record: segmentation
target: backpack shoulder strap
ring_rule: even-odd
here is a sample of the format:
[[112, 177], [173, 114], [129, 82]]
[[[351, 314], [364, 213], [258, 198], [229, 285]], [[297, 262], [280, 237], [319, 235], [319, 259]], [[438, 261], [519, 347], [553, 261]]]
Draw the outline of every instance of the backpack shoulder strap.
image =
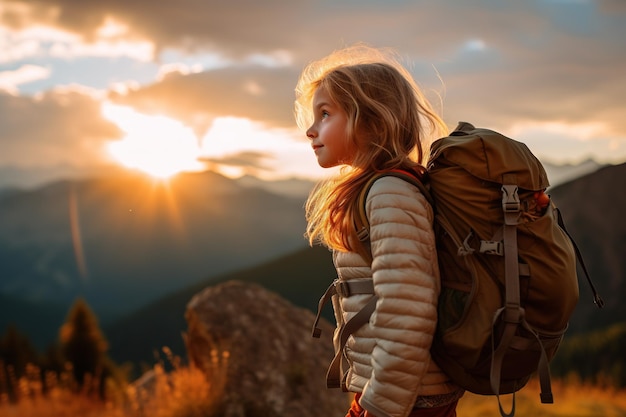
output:
[[373, 184], [379, 179], [386, 176], [392, 176], [400, 178], [416, 186], [426, 198], [429, 204], [433, 205], [433, 200], [428, 189], [422, 180], [415, 174], [405, 170], [401, 170], [391, 170], [377, 173], [367, 182], [361, 191], [357, 200], [358, 214], [354, 220], [358, 238], [363, 242], [369, 240], [369, 223], [366, 211], [366, 202], [368, 194]]

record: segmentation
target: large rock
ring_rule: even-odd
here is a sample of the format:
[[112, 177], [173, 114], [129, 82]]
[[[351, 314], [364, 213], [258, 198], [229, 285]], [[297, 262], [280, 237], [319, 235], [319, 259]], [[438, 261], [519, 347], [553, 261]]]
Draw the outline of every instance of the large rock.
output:
[[314, 316], [310, 311], [296, 307], [278, 295], [254, 284], [231, 281], [220, 285], [207, 288], [193, 297], [187, 306], [186, 317], [188, 325], [186, 340], [188, 355], [192, 363], [204, 371], [211, 383], [213, 390], [222, 390], [218, 415], [225, 417], [306, 417], [311, 416], [344, 417], [349, 405], [350, 395], [337, 390], [328, 390], [325, 385], [325, 375], [327, 366], [333, 355], [332, 342], [332, 326], [327, 322], [321, 322], [323, 331], [321, 339], [313, 339], [310, 334]]

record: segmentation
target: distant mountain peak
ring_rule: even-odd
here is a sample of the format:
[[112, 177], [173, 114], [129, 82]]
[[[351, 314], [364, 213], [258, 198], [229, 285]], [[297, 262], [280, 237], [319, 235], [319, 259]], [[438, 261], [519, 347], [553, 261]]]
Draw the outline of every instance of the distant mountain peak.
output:
[[236, 179], [237, 183], [243, 187], [258, 188], [277, 194], [291, 197], [306, 198], [315, 184], [313, 180], [298, 178], [291, 178], [275, 180], [263, 180], [257, 177], [248, 175]]
[[589, 158], [578, 163], [572, 163], [560, 164], [548, 161], [541, 161], [548, 175], [549, 182], [552, 187], [565, 183], [580, 177], [590, 174], [607, 165], [608, 164], [603, 164], [596, 161], [591, 158]]

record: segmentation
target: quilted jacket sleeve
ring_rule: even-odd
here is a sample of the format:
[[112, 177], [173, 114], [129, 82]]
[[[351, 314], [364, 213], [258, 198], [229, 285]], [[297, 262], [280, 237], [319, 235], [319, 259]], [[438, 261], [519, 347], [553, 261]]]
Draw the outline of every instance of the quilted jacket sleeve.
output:
[[401, 179], [394, 177], [384, 177], [374, 182], [367, 199], [366, 210], [370, 224], [371, 251], [373, 256], [372, 271], [375, 292], [379, 298], [375, 311], [370, 321], [371, 330], [376, 342], [371, 355], [372, 375], [363, 390], [360, 404], [378, 417], [404, 417], [410, 413], [430, 360], [430, 349], [436, 326], [437, 314], [436, 305], [439, 292], [439, 279], [434, 235], [432, 227], [433, 216], [431, 207], [416, 187]]

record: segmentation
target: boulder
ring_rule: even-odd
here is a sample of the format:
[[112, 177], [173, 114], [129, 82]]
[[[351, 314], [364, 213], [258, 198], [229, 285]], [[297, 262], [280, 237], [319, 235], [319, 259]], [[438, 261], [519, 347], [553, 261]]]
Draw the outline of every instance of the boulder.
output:
[[349, 407], [350, 395], [334, 389], [327, 389], [325, 383], [326, 369], [333, 356], [332, 339], [333, 326], [322, 319], [322, 339], [311, 338], [311, 328], [314, 318], [313, 312], [297, 307], [278, 295], [258, 285], [233, 281], [207, 288], [194, 296], [187, 305], [186, 316], [188, 329], [185, 339], [189, 361], [202, 370], [210, 381], [211, 389], [221, 391], [218, 396], [214, 391], [211, 396], [221, 398], [217, 415], [225, 417], [306, 417], [311, 416], [344, 417]]

